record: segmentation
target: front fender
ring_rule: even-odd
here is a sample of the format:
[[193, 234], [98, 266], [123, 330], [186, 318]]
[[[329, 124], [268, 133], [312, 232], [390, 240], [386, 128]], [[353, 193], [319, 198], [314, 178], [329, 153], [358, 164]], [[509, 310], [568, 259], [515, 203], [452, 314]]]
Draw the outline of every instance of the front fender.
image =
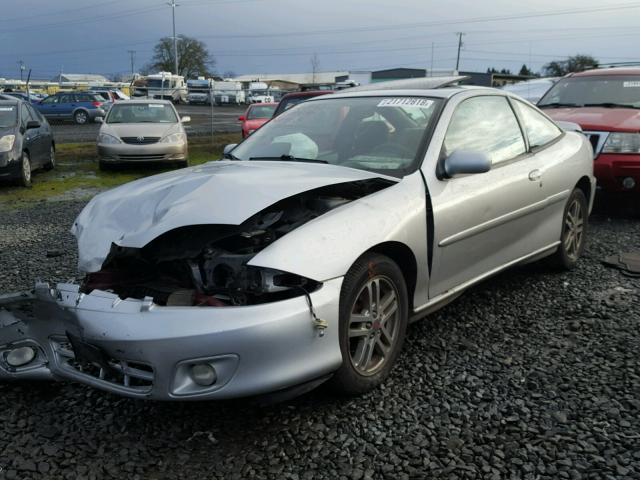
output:
[[395, 185], [342, 206], [323, 215], [290, 232], [260, 252], [248, 264], [292, 273], [321, 282], [345, 275], [351, 266], [358, 257], [380, 243], [391, 241], [403, 243], [413, 251], [417, 262], [417, 273], [416, 298], [428, 283], [427, 244], [427, 221], [425, 188], [422, 176], [416, 171]]

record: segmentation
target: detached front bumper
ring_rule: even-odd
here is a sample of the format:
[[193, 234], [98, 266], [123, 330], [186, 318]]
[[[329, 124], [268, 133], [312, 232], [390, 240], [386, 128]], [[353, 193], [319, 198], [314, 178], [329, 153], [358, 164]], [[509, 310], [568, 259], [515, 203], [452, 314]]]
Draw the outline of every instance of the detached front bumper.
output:
[[[150, 300], [120, 299], [114, 294], [102, 290], [82, 295], [75, 284], [59, 284], [54, 290], [46, 284], [37, 284], [34, 297], [0, 297], [0, 380], [70, 380], [129, 397], [164, 400], [226, 399], [256, 395], [288, 389], [334, 372], [342, 362], [338, 339], [338, 305], [342, 278], [326, 281], [311, 297], [316, 316], [329, 322], [323, 336], [314, 323], [305, 296], [267, 304], [238, 307], [165, 307], [156, 305]], [[24, 346], [32, 348], [34, 358], [24, 366], [10, 367], [7, 357], [11, 351]], [[214, 369], [216, 379], [211, 385], [201, 386], [193, 378], [193, 365], [208, 365]]]

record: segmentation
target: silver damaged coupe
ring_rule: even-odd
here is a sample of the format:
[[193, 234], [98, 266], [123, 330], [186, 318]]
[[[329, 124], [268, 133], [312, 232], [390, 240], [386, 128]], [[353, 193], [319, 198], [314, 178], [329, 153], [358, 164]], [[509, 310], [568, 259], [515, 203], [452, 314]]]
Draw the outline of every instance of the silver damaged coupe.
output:
[[401, 352], [407, 325], [450, 302], [469, 287], [511, 266], [547, 257], [559, 267], [574, 268], [585, 247], [587, 222], [595, 191], [591, 145], [579, 131], [564, 130], [533, 105], [506, 91], [455, 85], [456, 78], [430, 78], [358, 87], [306, 101], [276, 117], [240, 144], [226, 147], [223, 160], [137, 180], [95, 196], [80, 214], [71, 229], [77, 238], [81, 283], [39, 284], [30, 292], [0, 296], [0, 380], [52, 379], [74, 381], [130, 397], [164, 400], [224, 399], [262, 395], [296, 395], [327, 381], [340, 392], [359, 395], [383, 383]]

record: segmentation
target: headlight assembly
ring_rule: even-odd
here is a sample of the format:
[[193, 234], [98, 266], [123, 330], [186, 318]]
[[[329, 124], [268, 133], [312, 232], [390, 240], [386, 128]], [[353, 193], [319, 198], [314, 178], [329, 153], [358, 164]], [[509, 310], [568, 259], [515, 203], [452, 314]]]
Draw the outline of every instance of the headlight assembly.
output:
[[186, 141], [186, 134], [185, 134], [181, 132], [177, 132], [179, 133], [174, 133], [166, 136], [161, 139], [160, 142], [163, 143], [185, 143]]
[[608, 137], [603, 147], [602, 153], [611, 153], [634, 154], [640, 153], [640, 133], [627, 133], [613, 132]]
[[123, 142], [118, 138], [112, 135], [106, 134], [101, 132], [98, 136], [97, 143], [100, 144], [119, 144]]
[[7, 135], [0, 137], [0, 152], [3, 153], [8, 152], [12, 150], [15, 142], [15, 135]]

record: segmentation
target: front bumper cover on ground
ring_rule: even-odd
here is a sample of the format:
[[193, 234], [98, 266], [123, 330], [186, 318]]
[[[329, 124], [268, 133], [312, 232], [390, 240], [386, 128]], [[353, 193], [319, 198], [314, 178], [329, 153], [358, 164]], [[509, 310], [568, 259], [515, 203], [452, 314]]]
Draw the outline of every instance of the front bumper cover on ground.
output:
[[[113, 293], [95, 290], [83, 295], [76, 284], [58, 284], [55, 289], [44, 283], [37, 284], [33, 294], [0, 297], [0, 380], [70, 380], [129, 397], [163, 400], [224, 399], [258, 395], [286, 389], [325, 376], [338, 368], [342, 361], [338, 338], [338, 302], [342, 278], [327, 281], [310, 295], [316, 315], [329, 323], [322, 336], [313, 320], [307, 299], [303, 296], [266, 304], [237, 307], [165, 307], [154, 304], [152, 300], [121, 299]], [[215, 370], [217, 379], [211, 386], [200, 386], [192, 378], [191, 367], [197, 364], [211, 365]], [[7, 362], [8, 352], [22, 346], [33, 348], [34, 358], [24, 366], [12, 367]]]

